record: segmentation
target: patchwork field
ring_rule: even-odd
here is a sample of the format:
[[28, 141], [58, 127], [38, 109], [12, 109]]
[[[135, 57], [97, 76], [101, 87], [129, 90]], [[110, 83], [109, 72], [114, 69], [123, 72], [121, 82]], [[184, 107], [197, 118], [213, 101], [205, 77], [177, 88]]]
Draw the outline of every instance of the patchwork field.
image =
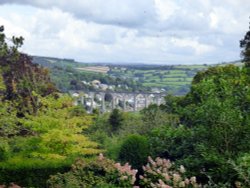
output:
[[[141, 91], [166, 92], [176, 95], [182, 95], [188, 92], [193, 78], [198, 71], [204, 70], [213, 65], [205, 65], [207, 64], [199, 65], [152, 65], [135, 64], [125, 65], [118, 64], [84, 63], [80, 63], [73, 60], [44, 57], [33, 57], [34, 62], [38, 63], [46, 67], [50, 68], [52, 79], [61, 90], [66, 91], [73, 89], [84, 89], [83, 82], [89, 82], [93, 80], [100, 80], [103, 84], [112, 85], [114, 90]], [[241, 63], [237, 62], [230, 62], [234, 64], [241, 66]], [[228, 63], [220, 64], [222, 66]]]
[[106, 73], [110, 70], [109, 67], [105, 66], [86, 66], [88, 67], [85, 67], [75, 68], [80, 71], [87, 71], [101, 73]]

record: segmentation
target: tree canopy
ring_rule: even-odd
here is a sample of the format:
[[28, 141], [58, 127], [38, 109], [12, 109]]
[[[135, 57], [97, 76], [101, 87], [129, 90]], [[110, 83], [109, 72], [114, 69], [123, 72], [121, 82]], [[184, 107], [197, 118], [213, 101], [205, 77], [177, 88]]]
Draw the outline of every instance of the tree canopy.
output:
[[250, 67], [250, 22], [249, 24], [249, 31], [247, 31], [243, 39], [241, 40], [240, 41], [240, 46], [242, 49], [241, 54], [243, 58], [243, 61], [245, 61], [245, 65], [248, 67]]

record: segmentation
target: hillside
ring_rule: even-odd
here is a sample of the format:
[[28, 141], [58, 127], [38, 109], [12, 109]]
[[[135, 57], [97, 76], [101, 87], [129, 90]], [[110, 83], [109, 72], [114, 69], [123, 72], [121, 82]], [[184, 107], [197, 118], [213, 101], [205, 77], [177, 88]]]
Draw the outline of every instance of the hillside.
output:
[[[216, 65], [162, 65], [128, 64], [118, 64], [84, 63], [77, 62], [71, 59], [64, 59], [33, 56], [33, 62], [37, 63], [49, 68], [51, 72], [51, 76], [52, 80], [61, 91], [67, 92], [70, 90], [93, 90], [98, 89], [93, 87], [89, 83], [94, 80], [99, 80], [103, 84], [108, 85], [107, 88], [117, 91], [132, 91], [163, 92], [178, 95], [183, 95], [188, 92], [193, 78], [198, 71], [205, 70], [210, 67]], [[229, 63], [238, 65], [239, 61]], [[224, 63], [220, 65], [230, 64], [228, 63]]]

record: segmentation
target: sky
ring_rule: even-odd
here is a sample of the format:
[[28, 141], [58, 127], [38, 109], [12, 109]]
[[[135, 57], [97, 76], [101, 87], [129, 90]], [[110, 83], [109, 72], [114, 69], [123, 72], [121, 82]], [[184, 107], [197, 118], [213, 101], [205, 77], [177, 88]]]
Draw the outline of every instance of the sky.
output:
[[75, 59], [76, 61], [85, 62], [139, 63], [164, 64], [206, 64], [232, 61], [240, 59], [240, 55], [239, 40], [243, 38], [246, 32], [249, 28], [250, 4], [250, 0], [69, 0], [0, 0], [0, 25], [4, 25], [5, 29], [5, 34], [9, 37], [14, 36], [23, 36], [25, 40], [21, 51], [28, 54], [33, 55]]

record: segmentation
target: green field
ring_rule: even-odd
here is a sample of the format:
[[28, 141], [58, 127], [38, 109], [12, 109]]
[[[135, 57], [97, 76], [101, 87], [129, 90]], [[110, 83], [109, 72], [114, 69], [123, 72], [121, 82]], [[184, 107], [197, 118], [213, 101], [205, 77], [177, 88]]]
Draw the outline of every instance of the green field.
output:
[[149, 68], [145, 70], [144, 66], [140, 69], [141, 68], [129, 67], [111, 67], [110, 75], [115, 76], [121, 76], [124, 78], [131, 78], [136, 80], [140, 82], [143, 86], [144, 87], [149, 89], [156, 88], [157, 88], [162, 91], [170, 92], [176, 94], [183, 94], [188, 91], [194, 75], [199, 71], [208, 68], [208, 66], [202, 65], [178, 65], [176, 66], [163, 66], [162, 69], [158, 67], [152, 67], [152, 69]]

